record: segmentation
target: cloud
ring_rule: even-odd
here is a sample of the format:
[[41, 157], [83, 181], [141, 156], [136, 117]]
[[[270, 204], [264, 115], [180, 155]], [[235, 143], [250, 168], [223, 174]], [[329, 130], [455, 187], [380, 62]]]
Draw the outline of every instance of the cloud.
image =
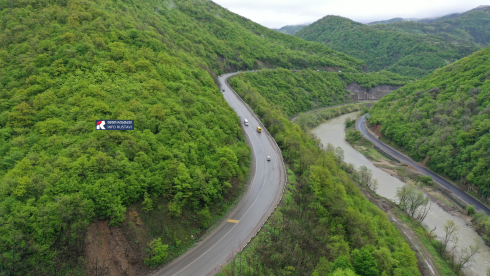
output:
[[216, 3], [228, 9], [233, 12], [241, 15], [267, 27], [274, 28], [278, 28], [287, 25], [293, 25], [313, 22], [327, 15], [337, 15], [349, 18], [357, 22], [368, 23], [373, 21], [390, 19], [395, 17], [410, 18], [419, 18], [436, 17], [458, 12], [464, 12], [480, 5], [488, 4], [488, 0], [412, 0], [408, 1], [378, 0], [345, 0], [341, 1], [337, 0], [212, 0]]

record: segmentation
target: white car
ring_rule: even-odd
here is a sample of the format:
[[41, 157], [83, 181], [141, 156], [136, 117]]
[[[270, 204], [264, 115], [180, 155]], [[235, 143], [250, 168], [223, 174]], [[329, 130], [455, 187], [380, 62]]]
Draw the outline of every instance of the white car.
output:
[[248, 120], [246, 119], [245, 118], [243, 122], [245, 126], [248, 126], [249, 124]]
[[270, 161], [271, 160], [270, 156], [267, 156], [267, 161]]

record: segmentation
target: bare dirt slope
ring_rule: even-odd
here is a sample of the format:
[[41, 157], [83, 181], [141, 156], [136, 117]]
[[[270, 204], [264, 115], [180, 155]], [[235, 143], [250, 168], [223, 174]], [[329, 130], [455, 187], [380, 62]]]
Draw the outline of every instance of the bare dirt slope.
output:
[[[85, 252], [86, 264], [85, 271], [87, 275], [98, 276], [132, 276], [147, 275], [151, 270], [143, 264], [144, 256], [141, 256], [141, 251], [138, 244], [133, 240], [128, 240], [121, 227], [111, 227], [108, 220], [93, 222], [89, 227], [86, 239], [86, 248]], [[137, 225], [141, 225], [141, 221], [134, 211], [129, 210], [127, 219]]]

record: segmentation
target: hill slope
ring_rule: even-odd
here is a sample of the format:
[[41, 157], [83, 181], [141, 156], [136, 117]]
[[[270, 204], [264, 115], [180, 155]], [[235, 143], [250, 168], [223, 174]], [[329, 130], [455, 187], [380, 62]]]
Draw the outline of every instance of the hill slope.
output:
[[466, 15], [450, 20], [443, 21], [432, 24], [415, 22], [397, 22], [389, 24], [365, 25], [344, 18], [333, 16], [327, 16], [301, 30], [294, 35], [307, 40], [319, 42], [325, 44], [333, 49], [338, 50], [366, 61], [369, 70], [376, 71], [385, 69], [404, 75], [420, 78], [435, 69], [451, 63], [474, 52], [489, 44], [487, 25], [490, 19], [490, 12], [483, 10], [475, 10]]
[[[239, 126], [239, 119], [223, 99], [211, 77], [226, 71], [281, 66], [289, 68], [312, 68], [334, 67], [353, 72], [361, 71], [364, 62], [331, 50], [322, 45], [275, 32], [227, 11], [208, 1], [79, 1], [66, 2], [39, 1], [35, 2], [0, 2], [0, 142], [0, 253], [0, 269], [10, 275], [63, 275], [84, 274], [84, 240], [87, 227], [94, 219], [109, 219], [112, 225], [119, 225], [125, 218], [125, 207], [143, 201], [142, 207], [152, 214], [151, 208], [163, 209], [166, 216], [173, 217], [172, 229], [157, 229], [149, 233], [150, 240], [160, 238], [163, 244], [169, 244], [168, 257], [181, 252], [191, 233], [198, 233], [210, 224], [210, 211], [222, 207], [223, 199], [237, 192], [248, 171], [250, 154]], [[125, 132], [94, 132], [94, 120], [103, 119], [135, 119], [136, 130]], [[173, 227], [186, 228], [186, 232], [175, 232]], [[138, 249], [146, 252], [146, 241]]]
[[[282, 151], [288, 170], [288, 184], [281, 203], [261, 231], [244, 250], [246, 261], [243, 255], [225, 270], [223, 275], [232, 275], [234, 271], [250, 271], [258, 275], [420, 275], [415, 256], [401, 234], [389, 221], [387, 215], [365, 198], [351, 179], [360, 179], [353, 167], [342, 161], [343, 155], [340, 148], [336, 150], [330, 145], [320, 148], [319, 141], [295, 124], [290, 122], [285, 116], [291, 113], [292, 102], [298, 102], [296, 108], [301, 109], [304, 96], [298, 95], [308, 90], [313, 91], [326, 98], [332, 94], [341, 94], [342, 78], [334, 73], [322, 73], [319, 81], [312, 81], [318, 72], [312, 71], [292, 72], [284, 70], [269, 70], [254, 74], [239, 74], [230, 79], [230, 84], [256, 113], [276, 140]], [[330, 88], [310, 89], [320, 83]], [[272, 93], [273, 85], [268, 84], [268, 79], [278, 87]], [[277, 102], [275, 95], [282, 99]]]
[[381, 132], [385, 137], [389, 138], [399, 145], [404, 147], [415, 160], [421, 160], [426, 157], [430, 157], [426, 164], [435, 171], [443, 173], [477, 191], [486, 198], [490, 197], [490, 96], [490, 46], [453, 64], [437, 70], [432, 74], [414, 83], [408, 85], [386, 96], [373, 106], [371, 112], [370, 123], [382, 125]]
[[[109, 219], [112, 226], [124, 222], [126, 206], [142, 201], [145, 209], [164, 209], [167, 216], [175, 218], [169, 224], [183, 227], [186, 232], [177, 232], [171, 227], [149, 233], [149, 239], [162, 238], [163, 244], [171, 244], [167, 253], [170, 258], [192, 243], [189, 238], [192, 233], [198, 234], [212, 222], [210, 210], [224, 210], [223, 199], [237, 193], [248, 173], [250, 153], [241, 132], [239, 119], [224, 100], [212, 77], [224, 71], [280, 66], [290, 68], [321, 67], [336, 67], [359, 72], [363, 62], [332, 50], [324, 46], [270, 30], [226, 10], [209, 1], [142, 1], [79, 0], [75, 1], [0, 1], [0, 195], [0, 271], [14, 275], [74, 275], [83, 271], [84, 239], [87, 227], [95, 219]], [[125, 132], [93, 131], [97, 119], [116, 119], [135, 120], [135, 130]], [[144, 254], [146, 247], [145, 243], [137, 247]]]

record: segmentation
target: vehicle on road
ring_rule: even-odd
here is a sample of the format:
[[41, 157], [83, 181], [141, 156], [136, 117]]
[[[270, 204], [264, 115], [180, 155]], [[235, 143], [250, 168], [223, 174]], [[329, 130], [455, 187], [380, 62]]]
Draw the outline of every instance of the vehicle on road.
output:
[[257, 132], [261, 133], [262, 131], [262, 129], [259, 125], [257, 128]]
[[225, 89], [222, 89], [222, 92], [225, 92]]
[[267, 156], [267, 161], [270, 161], [271, 159], [271, 157], [269, 156]]
[[246, 119], [245, 118], [243, 122], [245, 126], [248, 126], [249, 124], [248, 120]]

